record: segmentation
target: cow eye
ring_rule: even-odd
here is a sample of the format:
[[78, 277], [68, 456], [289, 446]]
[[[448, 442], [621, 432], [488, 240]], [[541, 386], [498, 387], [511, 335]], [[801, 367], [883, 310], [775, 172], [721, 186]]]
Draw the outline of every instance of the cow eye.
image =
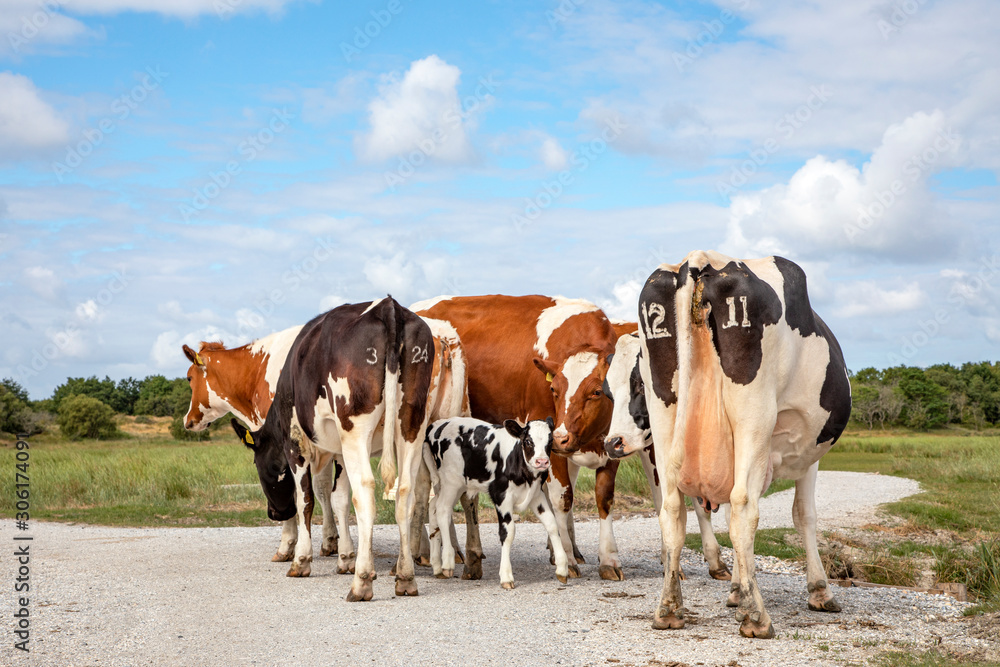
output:
[[592, 396], [596, 397], [600, 397], [604, 394], [603, 393], [602, 389], [598, 389], [593, 392]]
[[191, 382], [191, 377], [189, 374], [187, 377], [187, 381], [190, 382]]

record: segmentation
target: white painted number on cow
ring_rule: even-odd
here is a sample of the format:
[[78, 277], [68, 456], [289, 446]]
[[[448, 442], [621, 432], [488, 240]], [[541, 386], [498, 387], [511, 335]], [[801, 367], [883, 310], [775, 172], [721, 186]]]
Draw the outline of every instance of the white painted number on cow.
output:
[[377, 355], [377, 350], [373, 347], [369, 347], [366, 351], [370, 354], [370, 358], [366, 358], [366, 362], [370, 365], [374, 365], [378, 362]]
[[[727, 297], [726, 302], [728, 306], [728, 310], [729, 320], [723, 324], [723, 329], [727, 329], [733, 326], [737, 326], [735, 297]], [[742, 306], [743, 316], [740, 326], [750, 328], [751, 324], [748, 318], [747, 305], [747, 296], [740, 296], [739, 299]]]
[[422, 348], [419, 346], [414, 346], [413, 353], [412, 364], [416, 364], [420, 362], [428, 362], [428, 349], [426, 345]]
[[[672, 337], [667, 329], [661, 327], [666, 315], [664, 307], [660, 304], [654, 302], [648, 304], [642, 303], [642, 313], [645, 326], [646, 337], [650, 339]], [[650, 323], [650, 316], [652, 316], [652, 323]]]

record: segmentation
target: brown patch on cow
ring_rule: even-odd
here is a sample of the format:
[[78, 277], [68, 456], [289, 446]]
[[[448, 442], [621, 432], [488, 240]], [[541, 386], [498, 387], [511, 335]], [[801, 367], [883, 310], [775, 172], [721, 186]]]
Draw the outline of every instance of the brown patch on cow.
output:
[[595, 478], [595, 494], [597, 497], [598, 512], [601, 519], [606, 519], [610, 513], [614, 502], [615, 480], [617, 470], [619, 465], [619, 461], [615, 459], [609, 459], [608, 463], [596, 471]]
[[266, 381], [266, 372], [269, 355], [265, 353], [252, 353], [250, 344], [227, 350], [222, 342], [200, 342], [199, 353], [204, 365], [192, 364], [188, 370], [189, 383], [192, 391], [192, 400], [185, 421], [199, 422], [210, 405], [208, 388], [222, 398], [235, 410], [244, 415], [264, 418], [274, 398]]
[[611, 325], [614, 331], [616, 340], [622, 336], [635, 333], [638, 331], [638, 322], [611, 322]]
[[653, 479], [656, 486], [659, 487], [660, 483], [658, 472], [656, 465], [655, 452], [655, 448], [653, 445], [649, 445], [646, 449], [648, 455], [653, 469]]
[[562, 502], [562, 511], [567, 512], [573, 507], [573, 489], [569, 479], [567, 458], [560, 456], [553, 456], [550, 460], [551, 464], [550, 471], [550, 479], [556, 480], [560, 486], [566, 489], [563, 493], [561, 498]]
[[[728, 502], [734, 485], [734, 456], [733, 433], [722, 400], [722, 370], [711, 339], [711, 333], [704, 323], [704, 316], [699, 316], [700, 326], [692, 322], [691, 337], [691, 363], [687, 389], [686, 414], [677, 418], [685, 420], [683, 449], [684, 455], [678, 486], [682, 492], [689, 496], [703, 499], [717, 505]], [[696, 311], [702, 313], [700, 306]]]

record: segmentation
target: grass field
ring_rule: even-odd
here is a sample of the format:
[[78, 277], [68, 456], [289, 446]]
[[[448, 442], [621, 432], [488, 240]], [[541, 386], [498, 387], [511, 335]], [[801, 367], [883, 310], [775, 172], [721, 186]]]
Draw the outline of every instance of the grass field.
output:
[[[127, 418], [122, 425], [127, 438], [103, 442], [71, 442], [49, 433], [30, 438], [31, 518], [127, 526], [227, 526], [270, 525], [250, 452], [223, 429], [209, 442], [180, 442], [169, 437], [167, 417], [143, 425]], [[830, 542], [840, 541], [855, 553], [855, 574], [885, 583], [913, 584], [919, 565], [931, 563], [940, 581], [963, 581], [982, 601], [984, 610], [1000, 610], [1000, 436], [944, 432], [930, 434], [853, 432], [845, 436], [821, 462], [821, 469], [871, 472], [915, 478], [927, 492], [887, 506], [900, 523], [890, 529], [872, 527], [863, 539], [829, 535]], [[617, 475], [616, 511], [652, 511], [648, 485], [638, 459], [624, 460]], [[758, 531], [757, 552], [785, 558], [802, 558], [792, 530]], [[594, 471], [583, 469], [577, 485], [577, 515], [594, 511]], [[383, 500], [377, 473], [378, 522], [394, 522], [393, 503]], [[12, 493], [0, 496], [0, 515], [12, 519], [15, 509]], [[494, 520], [488, 499], [481, 498], [483, 521]], [[13, 439], [0, 441], [14, 466]], [[790, 482], [776, 481], [768, 493], [790, 487]], [[830, 568], [850, 566], [835, 557], [831, 557]], [[700, 547], [698, 536], [690, 536], [689, 547]], [[719, 542], [728, 546], [728, 535], [719, 535]]]

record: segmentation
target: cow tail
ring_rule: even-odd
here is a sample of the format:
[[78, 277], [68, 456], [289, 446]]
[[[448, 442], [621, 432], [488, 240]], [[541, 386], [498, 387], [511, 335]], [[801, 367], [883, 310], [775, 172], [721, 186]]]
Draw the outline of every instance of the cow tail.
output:
[[399, 414], [401, 401], [399, 387], [404, 333], [402, 323], [397, 321], [396, 312], [396, 302], [388, 296], [388, 308], [384, 318], [387, 337], [387, 349], [385, 357], [385, 382], [384, 395], [385, 405], [382, 454], [379, 468], [386, 490], [390, 489], [394, 485], [396, 476], [396, 439], [399, 426]]

